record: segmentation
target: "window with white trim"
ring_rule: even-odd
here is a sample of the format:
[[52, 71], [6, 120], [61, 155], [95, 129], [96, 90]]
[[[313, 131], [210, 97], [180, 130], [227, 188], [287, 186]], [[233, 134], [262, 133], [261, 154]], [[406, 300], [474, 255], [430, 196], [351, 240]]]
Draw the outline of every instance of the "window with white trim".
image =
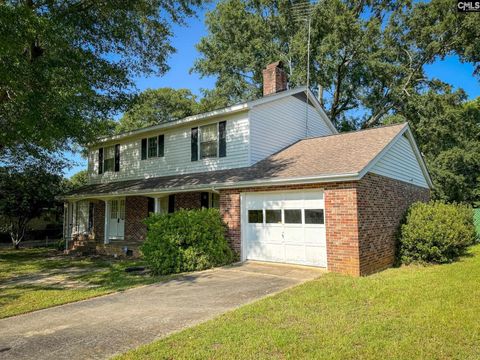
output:
[[206, 125], [200, 127], [200, 159], [217, 157], [218, 151], [218, 124], [216, 123], [214, 124]]
[[105, 172], [110, 171], [114, 171], [115, 165], [115, 146], [104, 147], [103, 171]]
[[157, 137], [152, 137], [148, 138], [148, 158], [157, 157], [158, 151]]
[[141, 147], [140, 152], [141, 160], [144, 160], [152, 158], [160, 157], [164, 157], [165, 138], [163, 134], [154, 137], [144, 138], [141, 141]]

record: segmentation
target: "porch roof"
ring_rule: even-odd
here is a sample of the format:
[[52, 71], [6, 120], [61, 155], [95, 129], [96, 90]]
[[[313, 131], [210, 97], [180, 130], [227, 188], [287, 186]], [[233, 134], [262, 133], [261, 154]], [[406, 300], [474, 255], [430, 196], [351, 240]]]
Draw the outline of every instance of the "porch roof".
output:
[[84, 186], [66, 195], [66, 198], [105, 197], [109, 196], [160, 193], [164, 192], [187, 191], [285, 184], [359, 180], [373, 163], [393, 140], [405, 132], [409, 127], [405, 124], [400, 124], [361, 131], [357, 131], [301, 140], [278, 152], [250, 167], [142, 179], [119, 181], [100, 184], [92, 184]]

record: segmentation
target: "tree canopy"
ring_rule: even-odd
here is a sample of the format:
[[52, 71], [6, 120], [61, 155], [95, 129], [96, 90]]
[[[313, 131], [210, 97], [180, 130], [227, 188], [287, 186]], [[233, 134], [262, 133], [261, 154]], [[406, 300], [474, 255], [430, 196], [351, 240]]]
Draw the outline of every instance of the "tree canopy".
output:
[[418, 94], [408, 97], [398, 113], [385, 119], [386, 123], [408, 121], [417, 140], [421, 151], [424, 155], [434, 183], [433, 194], [434, 198], [446, 201], [466, 202], [475, 205], [480, 206], [480, 98], [470, 101], [466, 101], [466, 95], [462, 90], [452, 91], [451, 87], [438, 82], [435, 87], [423, 94]]
[[171, 23], [182, 23], [184, 18], [193, 14], [196, 7], [202, 0], [135, 0], [113, 1], [42, 1], [38, 0], [18, 1], [0, 1], [0, 161], [21, 151], [36, 155], [40, 153], [46, 154], [69, 149], [76, 144], [82, 145], [109, 129], [108, 118], [125, 109], [133, 89], [133, 77], [140, 74], [162, 74], [168, 69], [167, 58], [174, 50], [171, 41]]
[[87, 184], [88, 182], [88, 171], [89, 170], [85, 169], [78, 172], [71, 176], [71, 178], [66, 182], [66, 186], [65, 187], [72, 190], [78, 188]]
[[138, 95], [130, 108], [126, 112], [120, 120], [117, 127], [117, 132], [123, 132], [133, 130], [166, 122], [176, 119], [180, 119], [194, 114], [200, 110], [196, 97], [190, 90], [186, 89], [158, 88], [160, 89], [148, 89]]
[[[480, 202], [480, 100], [468, 101], [463, 90], [453, 91], [448, 84], [426, 77], [425, 66], [449, 55], [455, 55], [463, 62], [469, 62], [475, 67], [472, 76], [480, 77], [480, 13], [459, 13], [451, 0], [431, 0], [427, 2], [413, 2], [409, 0], [379, 0], [373, 1], [329, 0], [316, 3], [311, 12], [310, 88], [315, 91], [333, 122], [339, 130], [373, 126], [398, 121], [409, 121], [429, 167], [435, 186], [433, 197], [444, 200], [476, 203]], [[204, 76], [217, 76], [215, 88], [207, 92], [204, 101], [225, 105], [261, 96], [262, 71], [267, 64], [281, 59], [286, 66], [290, 86], [304, 85], [306, 81], [307, 57], [307, 25], [296, 16], [295, 5], [307, 1], [267, 0], [224, 0], [206, 15], [207, 33], [196, 46], [201, 56], [195, 61], [193, 70]]]
[[[424, 72], [424, 66], [449, 54], [457, 54], [462, 61], [472, 62], [476, 67], [476, 74], [480, 75], [480, 49], [477, 41], [480, 36], [480, 13], [458, 14], [455, 7], [449, 0], [432, 0], [428, 3], [420, 2], [382, 0], [372, 1], [332, 0], [319, 2], [313, 7], [311, 21], [311, 88], [320, 89], [319, 96], [333, 122], [339, 127], [345, 122], [357, 126], [371, 126], [379, 124], [384, 116], [388, 115], [400, 108], [405, 98], [428, 87], [430, 82]], [[193, 70], [204, 76], [217, 76], [216, 88], [206, 95], [220, 103], [232, 103], [261, 95], [262, 69], [270, 62], [281, 60], [286, 64], [291, 86], [306, 84], [306, 27], [304, 21], [297, 21], [292, 2], [285, 0], [226, 0], [219, 3], [206, 17], [208, 33], [197, 45], [201, 57], [196, 60]]]
[[40, 164], [36, 164], [30, 164], [21, 169], [5, 167], [0, 167], [0, 222], [2, 229], [10, 234], [13, 245], [18, 248], [19, 243], [23, 240], [30, 220], [40, 215], [44, 209], [53, 207], [56, 203], [55, 197], [63, 192], [63, 177]]

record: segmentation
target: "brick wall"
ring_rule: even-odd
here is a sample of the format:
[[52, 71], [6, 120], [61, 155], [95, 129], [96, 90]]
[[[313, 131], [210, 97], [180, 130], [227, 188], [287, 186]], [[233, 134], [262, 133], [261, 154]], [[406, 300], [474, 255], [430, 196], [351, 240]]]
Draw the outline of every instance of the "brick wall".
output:
[[360, 270], [360, 275], [367, 275], [384, 269], [393, 265], [395, 260], [396, 240], [397, 231], [407, 209], [415, 201], [429, 201], [429, 190], [400, 181], [374, 174], [368, 173], [359, 183], [357, 188], [359, 236]]
[[233, 189], [235, 190], [224, 190], [220, 191], [219, 200], [220, 212], [223, 219], [227, 226], [227, 237], [231, 247], [240, 256], [241, 246], [241, 219], [240, 196], [240, 191], [244, 190]]
[[147, 226], [142, 222], [148, 215], [148, 198], [140, 196], [130, 196], [126, 197], [125, 208], [125, 241], [130, 242], [140, 242], [144, 240], [146, 236]]
[[175, 211], [177, 211], [181, 209], [200, 209], [201, 207], [201, 193], [199, 192], [181, 192], [183, 193], [179, 193], [175, 194]]
[[98, 243], [103, 243], [104, 241], [105, 229], [105, 202], [100, 200], [94, 202], [94, 216], [93, 223], [94, 229], [93, 229], [95, 236], [95, 241]]
[[416, 201], [426, 201], [429, 197], [429, 190], [374, 174], [368, 174], [359, 182], [349, 182], [249, 188], [220, 190], [220, 210], [228, 230], [227, 234], [232, 247], [239, 254], [241, 247], [241, 218], [240, 193], [245, 192], [324, 189], [325, 201], [327, 256], [328, 270], [356, 276], [365, 275], [385, 269], [393, 264], [395, 253], [395, 233], [409, 205]]
[[336, 183], [325, 186], [325, 194], [324, 192], [325, 206], [326, 240], [327, 244], [327, 266], [330, 271], [335, 272], [343, 273], [356, 276], [360, 275], [359, 268], [358, 230], [357, 207], [357, 183], [350, 182], [344, 183]]

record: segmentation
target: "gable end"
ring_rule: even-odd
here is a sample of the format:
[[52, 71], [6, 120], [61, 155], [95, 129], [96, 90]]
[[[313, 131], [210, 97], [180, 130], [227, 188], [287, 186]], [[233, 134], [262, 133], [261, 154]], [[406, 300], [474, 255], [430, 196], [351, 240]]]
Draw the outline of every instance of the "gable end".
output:
[[380, 175], [405, 182], [414, 185], [425, 188], [429, 188], [431, 185], [430, 179], [428, 175], [422, 158], [419, 159], [420, 154], [416, 154], [416, 145], [412, 143], [413, 137], [408, 136], [410, 130], [406, 130], [401, 136], [394, 140], [394, 142], [380, 158], [375, 163], [368, 171]]

